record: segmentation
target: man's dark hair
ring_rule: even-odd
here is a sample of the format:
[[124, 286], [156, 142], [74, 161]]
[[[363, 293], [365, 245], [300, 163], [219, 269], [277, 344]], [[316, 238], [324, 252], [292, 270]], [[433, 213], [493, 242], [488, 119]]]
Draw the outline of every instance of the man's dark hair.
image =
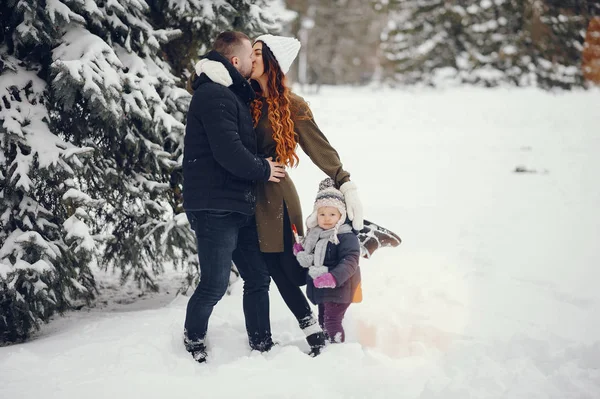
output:
[[[219, 34], [215, 40], [212, 49], [225, 57], [225, 58], [230, 59], [235, 56], [238, 49], [243, 44], [244, 40], [250, 41], [249, 37], [242, 32], [234, 31], [226, 31]], [[186, 88], [189, 93], [193, 94], [193, 89], [192, 87], [194, 82], [198, 76], [192, 67], [192, 73], [187, 81]]]
[[229, 59], [236, 55], [236, 51], [243, 43], [246, 40], [250, 41], [249, 37], [245, 34], [241, 32], [235, 31], [226, 31], [219, 34], [215, 40], [213, 44], [213, 49], [225, 57]]

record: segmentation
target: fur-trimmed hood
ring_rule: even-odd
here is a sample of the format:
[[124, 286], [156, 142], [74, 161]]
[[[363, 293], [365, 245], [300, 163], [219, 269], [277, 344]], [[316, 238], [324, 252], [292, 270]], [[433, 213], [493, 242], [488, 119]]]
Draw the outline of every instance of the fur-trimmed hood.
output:
[[203, 56], [199, 62], [195, 66], [195, 70], [197, 77], [192, 84], [192, 89], [195, 90], [202, 84], [210, 82], [216, 83], [229, 88], [245, 102], [250, 103], [255, 97], [255, 93], [249, 83], [229, 61], [221, 54], [213, 50]]
[[209, 79], [226, 87], [233, 85], [233, 80], [226, 67], [220, 62], [204, 58], [197, 62], [195, 66], [195, 71], [197, 76], [201, 76], [203, 73], [206, 74]]

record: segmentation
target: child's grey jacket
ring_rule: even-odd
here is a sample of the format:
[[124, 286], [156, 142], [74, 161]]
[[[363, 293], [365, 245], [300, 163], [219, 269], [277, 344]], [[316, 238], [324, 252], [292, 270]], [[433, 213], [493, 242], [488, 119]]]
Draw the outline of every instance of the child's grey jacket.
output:
[[338, 234], [339, 244], [328, 243], [323, 265], [328, 267], [329, 271], [334, 277], [337, 284], [336, 288], [315, 288], [311, 277], [307, 276], [307, 296], [313, 304], [318, 304], [326, 302], [343, 303], [352, 303], [354, 295], [360, 284], [361, 278], [359, 265], [360, 251], [360, 246], [358, 238], [354, 232]]

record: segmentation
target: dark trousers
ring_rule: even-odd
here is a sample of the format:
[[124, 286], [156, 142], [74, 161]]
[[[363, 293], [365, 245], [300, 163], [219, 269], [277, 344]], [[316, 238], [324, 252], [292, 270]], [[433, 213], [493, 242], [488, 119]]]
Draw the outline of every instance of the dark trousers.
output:
[[228, 211], [186, 211], [192, 229], [196, 234], [200, 267], [200, 281], [188, 303], [185, 322], [185, 337], [186, 349], [191, 352], [200, 345], [204, 345], [209, 319], [215, 305], [224, 295], [228, 288], [232, 259], [244, 281], [243, 294], [243, 307], [250, 346], [258, 350], [268, 350], [272, 345], [269, 312], [269, 297], [268, 293], [270, 281], [268, 270], [259, 248], [256, 224], [254, 216]]
[[264, 253], [264, 258], [267, 264], [269, 272], [287, 306], [297, 319], [301, 328], [304, 328], [312, 322], [312, 311], [308, 302], [300, 286], [305, 285], [306, 281], [307, 271], [299, 265], [293, 253], [293, 236], [287, 208], [284, 203], [284, 252], [276, 253]]
[[350, 305], [350, 303], [340, 303], [326, 302], [318, 305], [318, 317], [319, 323], [328, 337], [330, 341], [334, 343], [345, 342], [345, 333], [342, 324], [343, 319], [346, 311]]

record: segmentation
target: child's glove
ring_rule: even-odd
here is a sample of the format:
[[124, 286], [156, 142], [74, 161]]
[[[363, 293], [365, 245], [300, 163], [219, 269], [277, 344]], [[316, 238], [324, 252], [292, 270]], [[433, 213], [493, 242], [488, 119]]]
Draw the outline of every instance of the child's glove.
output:
[[317, 288], [335, 288], [336, 286], [336, 281], [334, 277], [331, 273], [327, 273], [318, 277], [313, 280], [314, 286]]
[[310, 266], [308, 272], [309, 275], [313, 280], [320, 276], [329, 272], [329, 269], [325, 266]]
[[298, 253], [302, 251], [304, 251], [304, 249], [301, 243], [294, 243], [293, 248], [293, 252], [294, 256], [297, 256]]
[[313, 260], [314, 256], [310, 254], [306, 253], [306, 251], [301, 251], [296, 254], [296, 257], [300, 265], [305, 268], [309, 268], [313, 264]]

